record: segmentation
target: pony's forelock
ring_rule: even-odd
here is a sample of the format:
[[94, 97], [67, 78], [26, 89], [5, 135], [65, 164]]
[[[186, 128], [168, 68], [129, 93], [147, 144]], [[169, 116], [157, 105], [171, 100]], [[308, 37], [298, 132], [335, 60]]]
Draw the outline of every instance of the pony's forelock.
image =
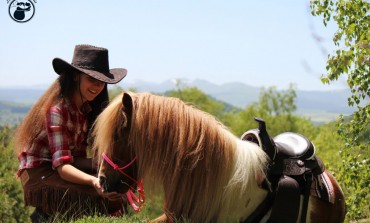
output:
[[121, 131], [117, 131], [122, 128], [127, 123], [127, 119], [122, 114], [122, 105], [121, 101], [123, 92], [115, 97], [105, 109], [97, 118], [93, 126], [93, 135], [94, 139], [93, 144], [93, 149], [97, 151], [97, 154], [102, 154], [102, 152], [109, 154], [111, 150], [111, 146], [113, 145], [115, 136]]

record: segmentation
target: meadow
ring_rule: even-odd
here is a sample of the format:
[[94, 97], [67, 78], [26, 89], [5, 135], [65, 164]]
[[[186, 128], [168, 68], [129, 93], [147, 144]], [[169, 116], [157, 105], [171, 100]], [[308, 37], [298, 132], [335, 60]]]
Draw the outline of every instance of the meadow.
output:
[[[226, 111], [223, 102], [214, 100], [196, 88], [190, 87], [167, 92], [167, 96], [178, 97], [213, 115], [232, 130], [235, 135], [239, 136], [247, 130], [258, 127], [252, 117], [263, 117], [266, 121], [269, 133], [273, 136], [283, 132], [296, 132], [306, 136], [315, 144], [318, 156], [324, 161], [326, 168], [334, 174], [348, 198], [347, 203], [347, 213], [346, 222], [352, 222], [358, 219], [370, 218], [369, 202], [370, 198], [369, 177], [369, 158], [370, 153], [368, 145], [363, 145], [365, 149], [356, 152], [362, 161], [353, 163], [354, 173], [344, 172], [341, 168], [344, 164], [353, 162], [345, 158], [342, 151], [344, 142], [337, 133], [337, 122], [332, 122], [318, 125], [307, 119], [294, 114], [296, 108], [294, 102], [294, 89], [279, 93], [272, 91], [262, 92], [259, 102], [251, 105], [242, 110], [235, 111], [231, 110]], [[0, 210], [0, 222], [8, 223], [19, 222], [30, 222], [29, 215], [33, 211], [33, 207], [25, 207], [23, 201], [23, 192], [19, 181], [16, 177], [18, 162], [12, 140], [16, 126], [5, 125], [0, 127]], [[131, 210], [129, 214], [119, 217], [85, 216], [79, 219], [67, 220], [71, 222], [85, 223], [96, 222], [145, 222], [162, 214], [163, 212], [161, 195], [152, 196], [150, 185], [145, 185], [147, 196], [145, 205], [140, 213], [136, 213]], [[64, 222], [65, 220], [62, 215], [57, 215], [51, 222]], [[369, 128], [362, 137], [366, 138], [370, 132]], [[115, 92], [110, 92], [111, 97], [115, 97]], [[271, 101], [275, 101], [276, 107]]]

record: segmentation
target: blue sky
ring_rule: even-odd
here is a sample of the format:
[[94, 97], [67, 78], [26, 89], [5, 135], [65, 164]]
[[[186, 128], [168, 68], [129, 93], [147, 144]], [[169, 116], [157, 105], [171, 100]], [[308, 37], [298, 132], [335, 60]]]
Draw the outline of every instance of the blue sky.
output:
[[[48, 85], [58, 76], [54, 73], [51, 62], [55, 56], [71, 62], [75, 44], [89, 44], [109, 48], [110, 68], [123, 67], [128, 70], [128, 75], [123, 81], [130, 83], [143, 80], [159, 83], [171, 79], [204, 79], [216, 84], [238, 81], [254, 86], [265, 87], [276, 86], [280, 89], [286, 89], [292, 82], [301, 90], [331, 90], [345, 87], [345, 80], [342, 79], [330, 85], [321, 84], [320, 77], [325, 71], [326, 54], [333, 51], [332, 37], [336, 29], [334, 25], [325, 28], [320, 18], [315, 18], [310, 14], [309, 1], [301, 0], [223, 0], [107, 0], [103, 1], [93, 0], [74, 1], [70, 0], [38, 0], [35, 4], [36, 11], [34, 16], [28, 23], [15, 23], [8, 14], [8, 4], [6, 0], [1, 0], [0, 5], [0, 25], [1, 29], [0, 54], [1, 63], [0, 70], [0, 87], [11, 86], [26, 87]], [[315, 40], [314, 36], [319, 37], [320, 41]]]

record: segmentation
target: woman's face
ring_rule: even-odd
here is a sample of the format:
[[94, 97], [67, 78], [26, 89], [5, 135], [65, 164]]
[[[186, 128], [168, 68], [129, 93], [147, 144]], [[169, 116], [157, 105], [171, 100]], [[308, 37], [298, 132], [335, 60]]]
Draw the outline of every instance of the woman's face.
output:
[[95, 97], [100, 94], [100, 93], [104, 88], [106, 83], [103, 82], [96, 79], [85, 74], [81, 74], [80, 77], [80, 92], [83, 102], [86, 101], [90, 101], [94, 100]]

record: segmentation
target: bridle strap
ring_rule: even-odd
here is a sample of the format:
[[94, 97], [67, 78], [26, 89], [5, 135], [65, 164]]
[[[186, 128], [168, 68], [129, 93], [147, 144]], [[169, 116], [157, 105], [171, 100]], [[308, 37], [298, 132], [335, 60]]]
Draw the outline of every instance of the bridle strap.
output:
[[118, 171], [127, 177], [135, 183], [138, 184], [137, 180], [134, 179], [123, 171], [123, 170], [127, 168], [131, 165], [133, 164], [136, 159], [136, 157], [128, 164], [122, 167], [120, 167], [107, 157], [105, 153], [103, 151], [102, 155], [103, 159], [109, 164], [110, 164], [113, 169]]
[[103, 151], [102, 156], [106, 162], [107, 161], [115, 170], [117, 169], [122, 170], [127, 168], [131, 165], [132, 165], [135, 160], [136, 162], [136, 157], [129, 163], [126, 165], [122, 167], [120, 167], [117, 165], [107, 157], [105, 153]]
[[[103, 158], [113, 169], [118, 171], [127, 177], [135, 183], [137, 184], [137, 190], [139, 194], [139, 197], [136, 197], [135, 193], [131, 190], [132, 186], [126, 193], [126, 196], [128, 200], [129, 203], [134, 210], [136, 212], [140, 212], [143, 205], [145, 201], [145, 193], [143, 184], [143, 180], [138, 181], [134, 179], [123, 171], [125, 169], [132, 165], [136, 160], [138, 158], [136, 157], [126, 165], [122, 167], [120, 167], [116, 164], [110, 159], [109, 159], [107, 155], [103, 152], [102, 155]], [[136, 202], [137, 204], [134, 203]]]

